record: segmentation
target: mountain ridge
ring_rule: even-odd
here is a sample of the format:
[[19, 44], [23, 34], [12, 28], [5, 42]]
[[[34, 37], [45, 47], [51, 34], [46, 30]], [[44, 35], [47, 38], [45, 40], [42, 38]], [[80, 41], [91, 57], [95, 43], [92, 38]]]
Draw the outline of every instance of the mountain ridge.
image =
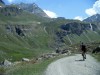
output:
[[32, 13], [40, 16], [49, 18], [51, 17], [47, 16], [47, 14], [39, 7], [37, 7], [39, 6], [34, 3], [30, 4], [32, 3], [26, 3], [28, 4], [24, 3], [19, 3], [21, 4], [16, 4], [17, 7], [24, 10]]
[[85, 22], [100, 22], [100, 14], [96, 14], [94, 15], [89, 17], [83, 20]]

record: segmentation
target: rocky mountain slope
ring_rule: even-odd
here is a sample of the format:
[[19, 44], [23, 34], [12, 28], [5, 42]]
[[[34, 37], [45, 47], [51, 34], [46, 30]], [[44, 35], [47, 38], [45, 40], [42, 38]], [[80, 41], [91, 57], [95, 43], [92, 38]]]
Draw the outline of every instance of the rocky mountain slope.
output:
[[0, 8], [0, 53], [1, 53], [0, 57], [0, 61], [6, 59], [10, 59], [13, 61], [17, 60], [21, 60], [23, 57], [30, 58], [36, 57], [44, 53], [53, 51], [58, 48], [63, 49], [64, 47], [68, 47], [70, 45], [76, 44], [81, 42], [79, 41], [88, 42], [100, 41], [100, 35], [98, 27], [99, 26], [95, 23], [91, 23], [83, 22], [75, 20], [71, 20], [63, 18], [64, 17], [59, 17], [55, 19], [51, 19], [44, 13], [42, 9], [40, 9], [37, 5], [33, 3], [34, 4], [26, 4], [20, 3], [22, 4], [11, 5]]
[[[1, 53], [0, 57], [0, 61], [5, 59], [5, 58], [9, 60], [10, 58], [13, 61], [17, 60], [21, 60], [21, 58], [26, 57], [30, 58], [31, 57], [36, 57], [41, 54], [47, 52], [51, 50], [50, 45], [52, 43], [47, 40], [53, 40], [49, 37], [50, 36], [45, 33], [44, 28], [41, 24], [41, 23], [49, 21], [51, 19], [47, 18], [41, 17], [37, 15], [35, 15], [26, 11], [22, 9], [20, 9], [14, 5], [11, 5], [7, 6], [0, 8], [0, 53]], [[45, 38], [45, 42], [44, 40]]]
[[47, 15], [42, 9], [38, 7], [39, 6], [34, 3], [30, 4], [21, 3], [19, 4], [15, 5], [19, 8], [32, 13], [36, 15], [38, 15], [42, 17], [48, 17], [49, 18], [49, 16], [47, 16]]
[[100, 22], [100, 14], [96, 14], [94, 15], [89, 17], [83, 20], [86, 22]]
[[94, 15], [89, 17], [82, 21], [92, 23], [96, 25], [97, 25], [97, 26], [99, 30], [98, 31], [100, 34], [100, 14], [96, 14]]
[[49, 35], [50, 34], [52, 33], [52, 35], [55, 35], [55, 40], [56, 44], [60, 45], [59, 44], [59, 42], [62, 43], [66, 44], [66, 45], [78, 43], [81, 41], [86, 42], [100, 41], [99, 39], [100, 37], [100, 33], [99, 35], [98, 30], [99, 30], [96, 24], [88, 23], [75, 20], [68, 20], [61, 18], [57, 18], [57, 19], [49, 23], [48, 23], [45, 25]]

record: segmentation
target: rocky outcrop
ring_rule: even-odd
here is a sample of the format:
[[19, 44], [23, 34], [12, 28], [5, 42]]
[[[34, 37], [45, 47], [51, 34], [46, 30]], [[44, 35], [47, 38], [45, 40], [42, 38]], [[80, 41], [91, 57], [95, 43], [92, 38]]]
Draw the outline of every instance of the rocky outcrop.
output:
[[32, 13], [36, 15], [44, 17], [48, 17], [49, 18], [45, 12], [40, 8], [38, 7], [39, 6], [34, 3], [30, 4], [21, 3], [19, 4], [15, 5], [19, 8]]
[[7, 16], [14, 16], [21, 15], [23, 11], [23, 10], [18, 8], [15, 6], [6, 6], [2, 8], [0, 8], [0, 14]]
[[20, 36], [25, 36], [30, 34], [28, 33], [32, 33], [32, 29], [35, 27], [31, 25], [15, 25], [7, 24], [9, 25], [5, 25], [5, 28], [8, 34], [10, 33], [19, 35]]
[[91, 27], [92, 26], [92, 30], [94, 31], [98, 28], [97, 27], [95, 24], [91, 24], [91, 25], [90, 27], [90, 24], [89, 23], [84, 23], [72, 22], [73, 23], [68, 23], [64, 25], [61, 25], [61, 29], [65, 30], [64, 32], [63, 30], [63, 35], [71, 34], [75, 34], [80, 35], [82, 34], [84, 30], [91, 30]]
[[15, 27], [16, 33], [20, 36], [24, 36], [24, 35], [23, 31], [19, 28]]
[[100, 46], [98, 47], [91, 52], [93, 53], [99, 53], [100, 51]]
[[96, 24], [98, 28], [97, 28], [100, 32], [100, 14], [96, 14], [94, 15], [89, 17], [83, 20], [84, 22], [88, 22]]

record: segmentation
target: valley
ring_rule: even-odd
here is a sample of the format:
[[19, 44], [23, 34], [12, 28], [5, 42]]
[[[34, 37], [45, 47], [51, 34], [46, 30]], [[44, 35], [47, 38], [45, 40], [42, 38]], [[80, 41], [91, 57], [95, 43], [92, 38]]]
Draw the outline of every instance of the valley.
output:
[[[92, 54], [93, 50], [100, 46], [100, 14], [96, 14], [85, 19], [83, 21], [71, 19], [67, 19], [63, 17], [51, 18], [39, 7], [34, 3], [30, 4], [26, 4], [24, 3], [7, 5], [1, 0], [0, 1], [0, 63], [6, 60], [7, 60], [11, 62], [22, 61], [23, 58], [31, 59], [35, 59], [42, 56], [43, 54], [56, 53], [57, 55], [56, 51], [57, 49], [61, 51], [62, 53], [65, 49], [66, 52], [70, 51], [72, 55], [73, 54], [80, 53], [79, 50], [79, 49], [81, 42], [83, 42], [89, 47], [88, 49], [88, 53], [92, 55]], [[36, 69], [31, 66], [38, 67], [42, 64], [41, 68], [42, 67], [39, 72], [40, 72], [39, 74], [29, 74], [30, 75], [40, 75], [40, 73], [46, 69], [45, 66], [46, 68], [49, 64], [57, 58], [59, 57], [59, 53], [58, 56], [52, 59], [51, 57], [49, 60], [43, 60], [41, 64], [41, 61], [35, 64], [35, 65], [31, 63], [21, 63], [17, 68], [18, 72], [21, 65], [22, 70], [27, 70], [26, 67], [32, 70], [32, 69]], [[100, 49], [96, 54], [93, 55], [95, 57], [100, 61], [99, 54]], [[11, 67], [11, 71], [14, 72], [14, 74], [16, 69], [13, 71]], [[9, 70], [7, 72], [12, 75]], [[16, 73], [15, 75], [22, 75]], [[0, 72], [2, 72], [2, 69], [0, 69]], [[38, 71], [36, 71], [36, 73], [38, 73]], [[23, 75], [27, 75], [27, 74], [23, 74]], [[24, 68], [23, 65], [25, 65], [25, 66]], [[30, 68], [28, 67], [29, 65], [30, 67]], [[41, 70], [42, 68], [44, 69], [42, 70]], [[21, 71], [20, 71], [20, 72], [24, 73]], [[45, 63], [46, 65], [43, 64]], [[43, 67], [44, 65], [45, 67]], [[27, 73], [29, 73], [28, 71]]]

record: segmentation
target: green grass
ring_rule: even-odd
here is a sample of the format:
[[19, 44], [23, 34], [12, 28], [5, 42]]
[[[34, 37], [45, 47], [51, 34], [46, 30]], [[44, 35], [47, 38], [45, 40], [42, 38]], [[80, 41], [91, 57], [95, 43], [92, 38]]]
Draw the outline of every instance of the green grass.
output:
[[[0, 57], [0, 61], [1, 61], [7, 58], [8, 59], [12, 59], [12, 61], [20, 60], [24, 57], [28, 58], [37, 57], [37, 56], [46, 52], [50, 52], [54, 49], [50, 48], [56, 43], [55, 40], [56, 40], [55, 35], [56, 37], [55, 31], [59, 29], [60, 28], [56, 28], [60, 26], [50, 26], [50, 29], [49, 26], [41, 25], [37, 24], [33, 24], [33, 25], [28, 24], [28, 25], [19, 25], [21, 29], [24, 26], [24, 28], [26, 28], [30, 29], [30, 28], [33, 30], [25, 32], [25, 34], [28, 36], [23, 37], [16, 35], [16, 33], [15, 32], [11, 33], [12, 32], [7, 32], [7, 30], [5, 28], [6, 25], [0, 25], [0, 50], [1, 54]], [[83, 34], [82, 34], [79, 36], [75, 34], [70, 34], [69, 37], [71, 40], [73, 44], [79, 43], [80, 41], [87, 42], [85, 43], [90, 42], [88, 38], [84, 35], [87, 35], [91, 40], [95, 41], [100, 41], [99, 39], [100, 37], [100, 35], [95, 33], [92, 31], [87, 31], [87, 34], [86, 32]], [[63, 36], [65, 37], [63, 38], [67, 46], [71, 44], [70, 43], [67, 36]], [[45, 26], [46, 28], [47, 33], [48, 31], [48, 34], [46, 33], [45, 34], [44, 27]], [[16, 25], [11, 24], [12, 27], [13, 25], [13, 30]], [[20, 21], [15, 22], [20, 24]], [[21, 21], [23, 22], [22, 19]]]
[[97, 54], [92, 54], [92, 56], [98, 60], [100, 63], [100, 53], [95, 53]]
[[[8, 32], [7, 31], [5, 28], [5, 25], [1, 25], [0, 28], [0, 53], [1, 53], [0, 57], [0, 61], [4, 60], [5, 59], [12, 59], [12, 61], [20, 60], [24, 57], [29, 58], [34, 58], [42, 54], [47, 52], [51, 52], [52, 50], [49, 46], [49, 44], [52, 42], [48, 40], [53, 40], [49, 37], [50, 36], [46, 34], [42, 26], [37, 25], [35, 26], [36, 25], [31, 25], [31, 28], [33, 28], [32, 30], [27, 32], [26, 35], [28, 35], [24, 37], [18, 36], [18, 35], [14, 33]], [[30, 27], [29, 25], [28, 28]], [[27, 26], [26, 27], [27, 29]]]
[[[22, 11], [20, 15], [12, 16], [6, 16], [0, 13], [0, 24], [6, 24], [17, 25], [15, 24], [20, 25], [30, 25], [37, 24], [39, 22], [47, 22], [51, 20], [51, 19], [38, 16], [28, 12], [24, 11], [23, 12]], [[16, 13], [16, 12], [15, 11], [15, 13]]]
[[1, 75], [5, 74], [6, 70], [4, 67], [0, 67], [0, 75]]
[[[43, 27], [37, 23], [40, 22], [44, 22], [45, 20], [45, 23], [48, 19], [49, 18], [44, 18], [24, 11], [20, 13], [20, 15], [12, 16], [5, 16], [5, 15], [0, 13], [0, 50], [1, 54], [0, 57], [0, 61], [4, 60], [5, 59], [12, 59], [12, 61], [21, 60], [21, 58], [25, 57], [29, 58], [33, 58], [36, 57], [41, 54], [46, 52], [50, 52], [51, 50], [48, 44], [52, 42], [49, 42], [49, 41], [51, 38], [45, 33]], [[24, 37], [18, 36], [14, 29], [15, 29], [16, 24], [18, 26], [20, 26], [20, 28], [26, 27], [24, 28], [28, 29], [32, 29], [29, 31], [25, 32], [26, 36]], [[11, 26], [13, 30], [12, 34], [11, 31], [9, 31], [11, 32], [7, 31], [6, 27], [9, 26]], [[12, 12], [9, 11], [10, 9], [9, 7], [8, 11], [9, 12], [12, 14], [17, 12], [16, 11]]]
[[49, 64], [54, 61], [63, 57], [66, 57], [64, 56], [58, 56], [60, 57], [53, 58], [47, 59], [49, 60], [44, 60], [41, 62], [35, 64], [29, 63], [28, 64], [24, 63], [21, 64], [11, 68], [7, 71], [7, 75], [44, 75], [44, 72]]

